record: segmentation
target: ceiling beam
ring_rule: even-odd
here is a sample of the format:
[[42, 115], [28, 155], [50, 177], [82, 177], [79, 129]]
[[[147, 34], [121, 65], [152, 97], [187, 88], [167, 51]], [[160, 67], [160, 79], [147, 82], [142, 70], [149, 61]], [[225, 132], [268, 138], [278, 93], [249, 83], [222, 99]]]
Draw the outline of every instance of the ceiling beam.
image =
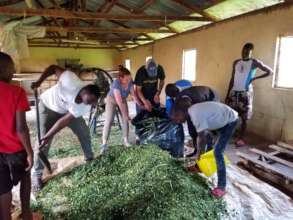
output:
[[25, 1], [23, 0], [3, 0], [1, 1], [0, 2], [0, 7], [10, 5], [19, 3]]
[[181, 16], [165, 15], [167, 16], [160, 15], [156, 16], [138, 15], [118, 15], [101, 13], [83, 12], [70, 11], [66, 10], [50, 9], [41, 9], [20, 8], [4, 7], [0, 7], [0, 14], [10, 15], [31, 16], [40, 16], [60, 18], [69, 19], [73, 19], [96, 20], [122, 20], [126, 21], [130, 20], [153, 21], [175, 21], [179, 20], [184, 21], [209, 21], [209, 19], [203, 17], [191, 16]]
[[[86, 41], [82, 41], [68, 40], [66, 39], [62, 41], [61, 44], [74, 44], [89, 45], [93, 45], [91, 46], [98, 45], [137, 45], [136, 43], [126, 42], [113, 42], [109, 41], [105, 42], [100, 42]], [[31, 40], [30, 39], [29, 44], [56, 44], [56, 42], [52, 41], [47, 41], [49, 40], [44, 41], [40, 40], [36, 41], [37, 40]]]
[[191, 3], [187, 3], [186, 1], [180, 0], [173, 0], [171, 1], [175, 2], [180, 5], [190, 10], [191, 11], [199, 14], [206, 18], [210, 21], [216, 21], [218, 20], [207, 13], [205, 12], [200, 8]]
[[[90, 36], [85, 38], [87, 39], [85, 40], [94, 40], [102, 42], [116, 42], [123, 43], [123, 42], [136, 40], [137, 41], [151, 41], [150, 39], [140, 38], [114, 38], [116, 39], [110, 38], [102, 38]], [[48, 36], [44, 37], [46, 38], [35, 38], [30, 40], [53, 40], [52, 37]], [[64, 36], [59, 39], [68, 39], [68, 38]]]
[[79, 27], [71, 26], [66, 27], [52, 26], [43, 26], [45, 27], [47, 31], [56, 32], [56, 31], [61, 32], [66, 32], [93, 33], [173, 33], [172, 31], [168, 30], [164, 30], [145, 28], [108, 28], [88, 27]]
[[84, 45], [80, 45], [72, 44], [74, 45], [67, 44], [61, 45], [57, 44], [53, 45], [49, 44], [50, 45], [42, 44], [32, 44], [28, 46], [31, 47], [44, 47], [49, 48], [47, 47], [52, 48], [66, 48], [83, 49], [119, 49], [124, 47], [107, 46], [105, 47], [89, 47], [88, 45], [82, 46]]

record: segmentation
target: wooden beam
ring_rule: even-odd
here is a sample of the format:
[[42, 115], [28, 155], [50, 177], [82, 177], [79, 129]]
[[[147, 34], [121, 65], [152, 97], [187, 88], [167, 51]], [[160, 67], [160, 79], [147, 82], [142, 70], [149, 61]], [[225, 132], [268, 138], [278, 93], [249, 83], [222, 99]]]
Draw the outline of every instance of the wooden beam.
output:
[[4, 7], [0, 7], [0, 14], [18, 16], [16, 15], [25, 16], [40, 16], [60, 18], [69, 19], [73, 19], [96, 20], [122, 20], [127, 21], [131, 20], [150, 21], [175, 21], [179, 20], [184, 21], [209, 21], [209, 19], [203, 17], [191, 16], [182, 16], [164, 15], [166, 16], [160, 15], [155, 16], [139, 15], [118, 15], [101, 13], [81, 12], [53, 9], [38, 9], [20, 8]]
[[197, 13], [210, 20], [211, 21], [216, 21], [218, 20], [207, 13], [203, 11], [203, 10], [196, 6], [191, 3], [187, 3], [186, 1], [180, 0], [173, 0], [171, 1], [175, 2], [180, 5], [183, 6], [193, 12]]
[[19, 3], [25, 1], [23, 0], [1, 0], [0, 3], [0, 7], [10, 5]]
[[[64, 40], [60, 42], [62, 43], [60, 44], [73, 44], [90, 45], [122, 45], [137, 45], [136, 43], [122, 42], [113, 42], [109, 41], [103, 42], [91, 42], [83, 41], [67, 40], [69, 41]], [[29, 44], [56, 44], [56, 42], [52, 41], [43, 41], [37, 40], [39, 41], [31, 40], [30, 39]]]
[[288, 144], [280, 141], [278, 141], [277, 144], [278, 145], [282, 147], [286, 148], [293, 151], [293, 145]]
[[56, 31], [61, 32], [76, 32], [83, 33], [81, 32], [88, 33], [174, 33], [168, 30], [150, 29], [151, 28], [146, 29], [142, 28], [110, 28], [82, 27], [77, 27], [73, 26], [69, 27], [49, 26], [43, 26], [45, 27], [47, 31], [56, 32]]
[[269, 148], [273, 149], [280, 152], [281, 153], [283, 153], [293, 156], [293, 151], [292, 150], [288, 150], [279, 146], [273, 145], [269, 145]]
[[293, 163], [289, 161], [283, 159], [276, 156], [270, 155], [270, 154], [263, 151], [259, 150], [255, 148], [251, 148], [253, 149], [248, 149], [251, 151], [255, 153], [265, 157], [266, 158], [270, 159], [274, 161], [282, 164], [287, 166], [291, 168], [293, 168]]
[[37, 45], [38, 44], [34, 45], [29, 45], [29, 47], [41, 47], [58, 48], [66, 48], [83, 49], [122, 49], [119, 47], [95, 47], [83, 46], [73, 45], [75, 46], [71, 45], [57, 45], [59, 44], [51, 45], [47, 45], [43, 44]]
[[[105, 42], [121, 42], [121, 43], [123, 42], [136, 40], [137, 41], [151, 41], [150, 39], [140, 38], [132, 38], [134, 39], [128, 38], [121, 38], [117, 39], [105, 38], [94, 37], [90, 36], [91, 37], [86, 37], [86, 40], [93, 40]], [[49, 37], [51, 36], [46, 36], [48, 37], [40, 38], [35, 38], [30, 40], [51, 40], [53, 39]], [[66, 37], [60, 37], [60, 39], [69, 39]]]

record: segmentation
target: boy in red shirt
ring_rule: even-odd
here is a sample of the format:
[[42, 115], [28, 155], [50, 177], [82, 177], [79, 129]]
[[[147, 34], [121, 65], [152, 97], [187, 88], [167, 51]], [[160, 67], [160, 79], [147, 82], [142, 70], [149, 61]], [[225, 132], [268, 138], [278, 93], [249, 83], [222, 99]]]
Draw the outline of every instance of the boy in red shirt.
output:
[[30, 209], [30, 197], [31, 187], [30, 170], [33, 164], [33, 153], [30, 141], [28, 125], [27, 127], [25, 112], [30, 109], [25, 92], [22, 88], [9, 84], [15, 71], [13, 61], [9, 55], [0, 52], [0, 181], [0, 220], [11, 220], [12, 187], [20, 182], [20, 194], [22, 213], [22, 219], [27, 220], [32, 220], [32, 215]]

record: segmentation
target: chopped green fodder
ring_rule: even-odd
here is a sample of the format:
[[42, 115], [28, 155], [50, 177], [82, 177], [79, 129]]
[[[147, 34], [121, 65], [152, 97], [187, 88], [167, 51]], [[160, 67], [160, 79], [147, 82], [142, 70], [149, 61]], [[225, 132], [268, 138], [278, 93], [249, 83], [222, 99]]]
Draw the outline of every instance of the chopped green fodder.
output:
[[92, 162], [73, 169], [73, 170], [57, 177], [49, 182], [37, 197], [37, 201], [33, 208], [42, 212], [47, 220], [67, 219], [76, 220], [80, 220], [85, 219], [89, 220], [126, 219], [148, 219], [155, 220], [160, 219], [173, 220], [184, 219], [189, 220], [202, 219], [219, 219], [225, 212], [225, 203], [221, 200], [213, 198], [209, 194], [209, 188], [205, 180], [199, 176], [186, 173], [181, 164], [170, 157], [168, 153], [161, 150], [156, 146], [150, 145], [143, 147], [135, 147], [127, 148], [119, 146], [115, 146], [111, 148], [107, 155], [98, 158]]
[[[49, 158], [52, 159], [58, 159], [63, 158], [83, 155], [83, 153], [79, 142], [77, 138], [72, 132], [69, 128], [65, 128], [55, 135], [49, 151]], [[118, 126], [113, 126], [111, 130], [111, 139], [109, 143], [112, 145], [118, 145], [122, 143], [122, 135], [121, 131]], [[101, 143], [102, 128], [97, 128], [97, 134], [96, 134], [91, 137], [92, 147], [94, 152], [99, 152]], [[37, 133], [36, 128], [34, 123], [29, 123], [29, 126], [33, 144], [36, 140], [36, 135]]]

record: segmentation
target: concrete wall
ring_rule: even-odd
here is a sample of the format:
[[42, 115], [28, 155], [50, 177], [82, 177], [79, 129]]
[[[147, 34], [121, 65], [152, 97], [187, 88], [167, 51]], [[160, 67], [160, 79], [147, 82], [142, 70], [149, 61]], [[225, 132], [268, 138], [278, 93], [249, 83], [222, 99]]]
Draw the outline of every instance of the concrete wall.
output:
[[31, 72], [29, 71], [36, 72], [41, 71], [48, 66], [52, 64], [55, 64], [57, 59], [80, 59], [80, 63], [88, 67], [99, 67], [105, 69], [116, 69], [119, 61], [119, 52], [114, 49], [84, 49], [62, 48], [40, 48], [34, 47], [30, 49], [30, 58], [21, 60], [21, 71], [24, 72]]
[[[274, 68], [276, 44], [278, 36], [282, 34], [293, 33], [293, 7], [284, 9], [278, 9], [268, 13], [263, 13], [240, 18], [235, 20], [224, 22], [203, 30], [184, 34], [174, 37], [158, 41], [152, 45], [143, 46], [135, 49], [130, 49], [121, 53], [121, 61], [130, 57], [132, 70], [134, 71], [145, 62], [146, 56], [152, 55], [160, 64], [164, 66], [167, 76], [167, 83], [181, 78], [182, 60], [182, 49], [197, 48], [197, 78], [195, 84], [200, 85], [206, 85], [210, 86], [218, 91], [223, 99], [226, 94], [232, 70], [232, 62], [236, 59], [240, 57], [242, 45], [246, 42], [253, 42], [255, 46], [254, 56]], [[272, 140], [284, 139], [286, 140], [293, 139], [293, 90], [280, 90], [272, 88], [272, 77], [266, 79], [260, 80], [254, 83], [255, 96], [254, 105], [254, 116], [249, 125], [249, 130]]]

